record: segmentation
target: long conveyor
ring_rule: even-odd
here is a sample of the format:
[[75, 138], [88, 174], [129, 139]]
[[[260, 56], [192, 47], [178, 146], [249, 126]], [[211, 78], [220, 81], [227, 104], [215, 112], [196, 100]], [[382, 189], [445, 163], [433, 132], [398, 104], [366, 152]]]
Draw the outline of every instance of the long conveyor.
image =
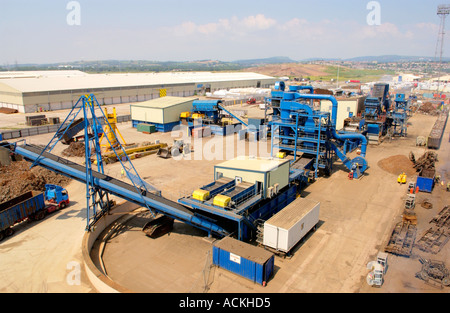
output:
[[[210, 234], [213, 233], [220, 236], [225, 236], [229, 233], [221, 227], [215, 224], [210, 220], [197, 215], [186, 207], [176, 202], [167, 199], [161, 196], [142, 190], [139, 192], [135, 186], [98, 172], [92, 171], [94, 179], [94, 185], [114, 195], [142, 206], [147, 206], [158, 212], [206, 231]], [[17, 145], [14, 152], [23, 156], [27, 161], [34, 162], [39, 158], [38, 165], [86, 184], [86, 167], [55, 155], [45, 152], [39, 157], [43, 148], [27, 144], [21, 146]]]

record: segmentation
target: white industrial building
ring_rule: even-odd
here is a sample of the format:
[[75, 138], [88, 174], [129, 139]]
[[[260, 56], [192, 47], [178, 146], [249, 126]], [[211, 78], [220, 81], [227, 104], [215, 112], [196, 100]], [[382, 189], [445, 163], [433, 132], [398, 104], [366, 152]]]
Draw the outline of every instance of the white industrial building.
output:
[[28, 72], [0, 72], [0, 106], [15, 109], [22, 113], [29, 113], [41, 111], [71, 109], [82, 95], [93, 93], [101, 105], [142, 102], [164, 96], [189, 97], [199, 94], [225, 89], [238, 88], [270, 88], [276, 82], [275, 78], [257, 73], [235, 72], [231, 73], [193, 72], [145, 73], [99, 74], [89, 74], [79, 71], [32, 71]]

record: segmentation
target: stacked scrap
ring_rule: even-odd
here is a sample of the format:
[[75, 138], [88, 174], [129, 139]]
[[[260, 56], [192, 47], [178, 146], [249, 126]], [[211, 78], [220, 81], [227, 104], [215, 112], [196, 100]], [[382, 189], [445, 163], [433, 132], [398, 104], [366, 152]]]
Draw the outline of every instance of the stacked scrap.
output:
[[438, 159], [437, 160], [438, 155], [434, 152], [430, 151], [426, 151], [420, 158], [416, 160], [414, 155], [411, 151], [410, 155], [410, 159], [414, 164], [413, 168], [414, 167], [419, 174], [419, 176], [431, 178], [434, 177], [435, 171], [435, 163], [436, 163]]
[[450, 206], [446, 206], [428, 223], [433, 224], [421, 237], [416, 244], [419, 249], [425, 252], [437, 254], [450, 239]]

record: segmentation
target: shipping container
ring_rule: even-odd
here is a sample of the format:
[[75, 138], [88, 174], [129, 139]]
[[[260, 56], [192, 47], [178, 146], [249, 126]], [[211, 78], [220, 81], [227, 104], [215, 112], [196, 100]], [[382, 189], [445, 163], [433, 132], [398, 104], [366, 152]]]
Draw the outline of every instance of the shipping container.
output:
[[298, 198], [264, 223], [263, 242], [264, 245], [271, 248], [284, 253], [289, 253], [296, 244], [310, 231], [316, 226], [319, 221], [320, 206], [320, 202], [303, 198]]
[[431, 193], [434, 187], [434, 183], [435, 183], [434, 177], [428, 178], [430, 177], [426, 177], [418, 176], [417, 178], [416, 185], [419, 189], [420, 190], [418, 191]]
[[152, 133], [156, 132], [156, 126], [152, 124], [142, 123], [137, 126], [137, 131], [140, 132]]
[[234, 273], [252, 281], [255, 283], [265, 286], [273, 274], [274, 272], [274, 254], [266, 250], [232, 238], [230, 237], [225, 237], [225, 238], [217, 242], [213, 246], [213, 264], [219, 267]]

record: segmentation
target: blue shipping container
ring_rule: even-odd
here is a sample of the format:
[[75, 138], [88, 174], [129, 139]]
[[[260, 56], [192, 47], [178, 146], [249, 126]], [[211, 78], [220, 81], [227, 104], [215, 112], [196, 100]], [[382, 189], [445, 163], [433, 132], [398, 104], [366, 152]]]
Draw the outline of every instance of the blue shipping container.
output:
[[417, 178], [416, 185], [419, 189], [419, 191], [422, 191], [431, 193], [434, 186], [434, 178], [430, 178], [418, 176]]
[[252, 281], [255, 283], [265, 286], [272, 275], [274, 271], [274, 254], [268, 251], [229, 237], [226, 237], [213, 245], [213, 264], [239, 275]]

